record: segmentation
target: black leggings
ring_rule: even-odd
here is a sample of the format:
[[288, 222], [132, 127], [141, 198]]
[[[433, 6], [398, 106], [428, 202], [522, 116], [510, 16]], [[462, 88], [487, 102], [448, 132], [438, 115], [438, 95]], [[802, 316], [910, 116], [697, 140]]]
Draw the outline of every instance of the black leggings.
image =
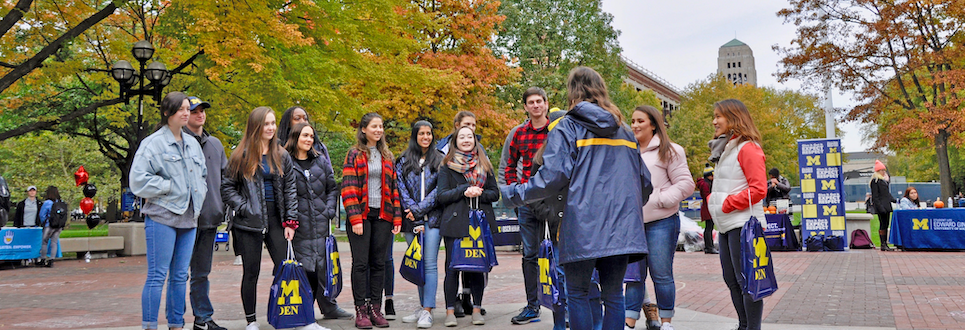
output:
[[738, 329], [743, 330], [760, 330], [761, 326], [764, 300], [754, 301], [751, 296], [743, 291], [740, 279], [743, 278], [741, 255], [741, 242], [740, 238], [741, 228], [737, 228], [724, 233], [719, 233], [720, 255], [719, 254], [723, 273], [723, 278], [730, 292], [732, 303], [736, 310], [738, 315], [739, 325]]
[[705, 225], [704, 232], [704, 236], [705, 250], [713, 250], [714, 248], [713, 232], [714, 228], [714, 223], [712, 219], [704, 220]]
[[890, 222], [891, 218], [891, 212], [886, 212], [882, 213], [877, 213], [879, 224], [879, 230], [886, 231], [889, 229]]
[[392, 243], [392, 223], [378, 218], [380, 209], [369, 208], [368, 218], [363, 220], [363, 235], [356, 235], [350, 225], [348, 229], [348, 236], [351, 250], [352, 262], [351, 282], [355, 306], [364, 306], [369, 297], [374, 304], [381, 304], [381, 299], [384, 286], [385, 266], [388, 251]]
[[[483, 294], [486, 282], [485, 273], [465, 272], [456, 271], [449, 268], [452, 260], [452, 252], [455, 248], [456, 240], [462, 238], [444, 237], [446, 258], [445, 259], [445, 273], [444, 288], [445, 300], [447, 309], [451, 309], [455, 307], [459, 290], [459, 277], [461, 272], [463, 279], [463, 285], [470, 290], [474, 308], [482, 305]], [[471, 311], [466, 312], [471, 314]]]
[[266, 245], [274, 266], [271, 274], [276, 274], [281, 263], [285, 260], [287, 251], [287, 243], [284, 237], [284, 230], [274, 204], [269, 201], [268, 206], [269, 211], [268, 230], [266, 234], [259, 232], [247, 231], [236, 228], [232, 229], [232, 237], [234, 235], [235, 249], [242, 258], [243, 264], [243, 273], [241, 287], [241, 298], [247, 322], [255, 322], [256, 308], [257, 282], [259, 277], [262, 255], [262, 244]]

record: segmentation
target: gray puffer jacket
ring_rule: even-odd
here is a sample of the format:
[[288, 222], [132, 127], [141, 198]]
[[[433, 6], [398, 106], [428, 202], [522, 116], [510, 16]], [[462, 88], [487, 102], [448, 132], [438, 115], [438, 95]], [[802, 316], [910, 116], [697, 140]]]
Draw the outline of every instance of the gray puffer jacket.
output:
[[326, 156], [308, 156], [312, 161], [310, 168], [302, 168], [298, 162], [294, 162], [298, 202], [298, 216], [299, 224], [292, 242], [296, 258], [310, 272], [321, 269], [326, 261], [325, 238], [330, 235], [330, 222], [337, 214], [337, 197], [339, 193], [339, 187], [335, 179], [333, 170]]

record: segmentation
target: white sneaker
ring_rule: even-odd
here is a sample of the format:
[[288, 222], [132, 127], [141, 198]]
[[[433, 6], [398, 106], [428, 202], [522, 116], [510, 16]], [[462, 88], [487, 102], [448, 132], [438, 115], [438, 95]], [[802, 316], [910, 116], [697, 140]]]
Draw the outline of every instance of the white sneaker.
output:
[[316, 323], [311, 323], [311, 324], [301, 327], [296, 328], [296, 329], [301, 330], [332, 330], [330, 329], [322, 326]]
[[405, 323], [414, 323], [418, 321], [420, 317], [421, 313], [424, 309], [420, 307], [418, 309], [414, 311], [411, 315], [406, 316], [402, 318], [402, 322]]
[[671, 324], [667, 322], [663, 322], [660, 328], [660, 330], [674, 330], [674, 328]]
[[418, 328], [425, 329], [430, 328], [433, 324], [433, 320], [431, 312], [424, 310], [423, 309], [419, 316], [419, 319], [417, 325]]
[[242, 265], [242, 258], [239, 254], [235, 259], [233, 263], [233, 265], [238, 266]]
[[245, 330], [260, 330], [260, 327], [259, 323], [255, 322], [251, 322], [246, 326]]

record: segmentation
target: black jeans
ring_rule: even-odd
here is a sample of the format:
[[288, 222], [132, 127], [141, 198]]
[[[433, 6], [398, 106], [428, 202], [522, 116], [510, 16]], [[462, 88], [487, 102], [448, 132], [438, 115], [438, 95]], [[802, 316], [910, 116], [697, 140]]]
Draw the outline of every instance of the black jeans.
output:
[[705, 250], [710, 250], [714, 249], [714, 242], [713, 237], [714, 223], [712, 219], [707, 219], [709, 220], [704, 220], [705, 224], [704, 232], [704, 236]]
[[192, 257], [190, 263], [190, 301], [195, 319], [195, 323], [203, 323], [212, 320], [213, 308], [209, 298], [210, 283], [208, 279], [212, 265], [213, 250], [217, 229], [213, 228], [210, 229], [198, 229]]
[[[887, 212], [883, 213], [879, 213], [877, 214], [879, 223], [879, 230], [886, 231], [889, 229], [890, 222], [891, 218], [891, 212]], [[887, 238], [882, 238], [882, 242], [886, 242]]]
[[319, 263], [315, 269], [305, 269], [307, 278], [308, 280], [320, 311], [324, 314], [331, 314], [336, 310], [337, 306], [334, 301], [330, 301], [327, 297], [324, 296], [324, 288], [326, 280], [327, 268], [324, 263]]
[[392, 243], [392, 232], [393, 224], [387, 221], [378, 218], [380, 209], [369, 208], [368, 218], [362, 221], [363, 229], [363, 235], [356, 235], [352, 229], [348, 228], [348, 237], [350, 245], [352, 258], [352, 267], [351, 280], [354, 302], [356, 306], [364, 306], [367, 298], [371, 298], [372, 302], [380, 304], [384, 286], [385, 266], [388, 250]]
[[274, 204], [269, 201], [268, 206], [269, 211], [268, 230], [265, 234], [237, 229], [232, 229], [232, 234], [235, 238], [235, 249], [242, 256], [243, 268], [243, 273], [241, 287], [241, 295], [243, 307], [248, 321], [253, 323], [256, 313], [256, 295], [257, 283], [260, 272], [262, 253], [262, 243], [266, 246], [274, 265], [272, 275], [276, 274], [281, 263], [286, 259], [287, 249], [287, 242], [284, 237], [284, 230]]
[[[483, 294], [485, 286], [485, 273], [466, 272], [462, 272], [450, 269], [450, 265], [452, 260], [452, 252], [455, 248], [456, 240], [462, 238], [447, 237], [443, 237], [445, 244], [445, 254], [446, 252], [445, 265], [444, 294], [447, 309], [454, 309], [459, 291], [459, 283], [460, 273], [462, 273], [463, 281], [463, 285], [469, 289], [472, 300], [472, 306], [479, 308], [482, 304]], [[473, 311], [467, 311], [470, 315]]]
[[741, 243], [740, 235], [742, 230], [738, 228], [724, 233], [719, 233], [720, 257], [724, 280], [730, 292], [732, 302], [737, 312], [739, 320], [739, 325], [738, 330], [761, 330], [761, 325], [764, 302], [761, 300], [755, 302], [750, 295], [744, 293], [741, 287], [740, 280], [742, 276]]

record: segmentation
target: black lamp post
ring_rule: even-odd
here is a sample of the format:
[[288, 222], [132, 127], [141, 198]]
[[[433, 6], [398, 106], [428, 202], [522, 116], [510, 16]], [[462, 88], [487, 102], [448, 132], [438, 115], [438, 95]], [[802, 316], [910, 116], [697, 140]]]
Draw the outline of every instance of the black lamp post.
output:
[[[151, 96], [156, 102], [160, 102], [163, 88], [169, 84], [172, 75], [163, 63], [155, 61], [145, 66], [148, 60], [152, 59], [155, 49], [149, 41], [142, 40], [135, 43], [132, 49], [132, 54], [140, 66], [140, 71], [134, 69], [131, 63], [125, 60], [116, 61], [111, 70], [112, 77], [120, 84], [120, 96], [127, 104], [134, 95], [138, 95], [138, 112], [136, 132], [138, 144], [143, 137], [143, 99], [145, 95]], [[145, 78], [148, 82], [145, 86]]]

